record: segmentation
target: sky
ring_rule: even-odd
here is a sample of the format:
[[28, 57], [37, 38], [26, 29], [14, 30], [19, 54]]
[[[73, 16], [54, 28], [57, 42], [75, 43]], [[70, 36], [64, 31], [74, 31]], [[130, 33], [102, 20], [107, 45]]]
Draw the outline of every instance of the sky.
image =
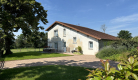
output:
[[[39, 30], [42, 32], [46, 32], [45, 29], [49, 27], [51, 25], [56, 21], [59, 21], [71, 24], [78, 25], [92, 29], [102, 32], [101, 25], [105, 24], [105, 25], [107, 28], [105, 32], [106, 33], [115, 36], [122, 30], [127, 30], [131, 33], [133, 37], [138, 36], [138, 0], [36, 0], [36, 1], [41, 3], [45, 10], [48, 10], [47, 14], [47, 18], [48, 22], [45, 26], [41, 21], [40, 24], [40, 25], [44, 27], [44, 30]], [[16, 36], [22, 33], [20, 29], [17, 33], [15, 33]]]

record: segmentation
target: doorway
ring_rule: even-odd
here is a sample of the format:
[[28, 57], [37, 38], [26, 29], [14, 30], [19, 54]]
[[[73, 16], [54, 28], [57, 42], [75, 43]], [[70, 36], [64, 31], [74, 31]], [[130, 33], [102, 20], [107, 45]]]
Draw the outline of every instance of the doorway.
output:
[[66, 42], [63, 42], [63, 51], [66, 52]]
[[55, 46], [55, 50], [58, 51], [58, 43], [56, 41]]

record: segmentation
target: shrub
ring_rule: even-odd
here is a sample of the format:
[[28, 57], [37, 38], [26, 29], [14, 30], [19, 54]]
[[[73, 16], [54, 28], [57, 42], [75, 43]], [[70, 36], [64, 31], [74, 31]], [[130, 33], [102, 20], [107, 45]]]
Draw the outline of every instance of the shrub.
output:
[[127, 59], [122, 61], [117, 65], [118, 69], [117, 71], [114, 67], [112, 67], [110, 66], [109, 61], [110, 60], [106, 60], [105, 62], [102, 60], [100, 60], [104, 69], [98, 68], [96, 70], [92, 70], [86, 69], [90, 72], [89, 75], [87, 77], [89, 78], [86, 80], [135, 80], [133, 79], [138, 80], [138, 76], [136, 75], [138, 75], [137, 70], [138, 72], [138, 58], [134, 57], [130, 56], [132, 57], [130, 57]]
[[82, 53], [82, 49], [81, 46], [78, 46], [78, 50], [81, 54]]
[[132, 50], [131, 48], [130, 54], [127, 55], [128, 57], [136, 55], [138, 56], [138, 49], [137, 48], [133, 48]]
[[114, 41], [116, 42], [112, 43], [112, 47], [117, 48], [119, 47], [117, 46], [124, 46], [128, 49], [126, 50], [130, 50], [135, 47], [138, 46], [138, 42], [137, 41], [133, 39], [128, 39], [130, 40], [124, 40]]
[[117, 46], [119, 47], [115, 48], [111, 46], [105, 46], [107, 47], [103, 47], [96, 55], [96, 57], [101, 58], [107, 57], [117, 54], [121, 54], [123, 52], [127, 51], [126, 47], [122, 46]]

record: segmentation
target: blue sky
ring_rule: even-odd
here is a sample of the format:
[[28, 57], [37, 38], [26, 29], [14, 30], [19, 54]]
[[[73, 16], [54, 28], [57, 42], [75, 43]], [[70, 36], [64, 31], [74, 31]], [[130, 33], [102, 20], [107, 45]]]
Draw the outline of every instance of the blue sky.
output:
[[[48, 14], [47, 18], [49, 23], [46, 24], [48, 25], [44, 25], [44, 24], [40, 22], [41, 27], [42, 26], [44, 26], [45, 29], [49, 27], [50, 25], [56, 21], [59, 21], [76, 25], [80, 24], [79, 25], [81, 26], [90, 28], [98, 31], [102, 31], [101, 29], [101, 25], [105, 24], [107, 28], [105, 32], [108, 34], [115, 36], [117, 36], [117, 32], [118, 34], [120, 30], [126, 30], [130, 31], [131, 34], [132, 32], [132, 36], [138, 36], [138, 0], [36, 0], [36, 1], [41, 3], [45, 10], [48, 10], [47, 14]], [[21, 30], [14, 34], [17, 35], [21, 34]], [[44, 30], [39, 30], [45, 32], [47, 32]]]

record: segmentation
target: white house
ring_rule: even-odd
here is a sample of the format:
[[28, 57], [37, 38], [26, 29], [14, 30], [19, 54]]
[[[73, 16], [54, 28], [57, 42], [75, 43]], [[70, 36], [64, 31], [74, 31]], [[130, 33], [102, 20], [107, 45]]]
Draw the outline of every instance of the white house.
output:
[[65, 52], [71, 52], [75, 48], [79, 46], [81, 46], [82, 50], [83, 50], [83, 54], [91, 55], [95, 55], [103, 46], [103, 42], [105, 41], [112, 40], [117, 40], [118, 38], [101, 32], [94, 30], [88, 28], [75, 25], [70, 24], [57, 21], [55, 21], [52, 25], [47, 28], [46, 31], [48, 31], [48, 46], [51, 46], [49, 47], [54, 48], [58, 50], [58, 51]]

